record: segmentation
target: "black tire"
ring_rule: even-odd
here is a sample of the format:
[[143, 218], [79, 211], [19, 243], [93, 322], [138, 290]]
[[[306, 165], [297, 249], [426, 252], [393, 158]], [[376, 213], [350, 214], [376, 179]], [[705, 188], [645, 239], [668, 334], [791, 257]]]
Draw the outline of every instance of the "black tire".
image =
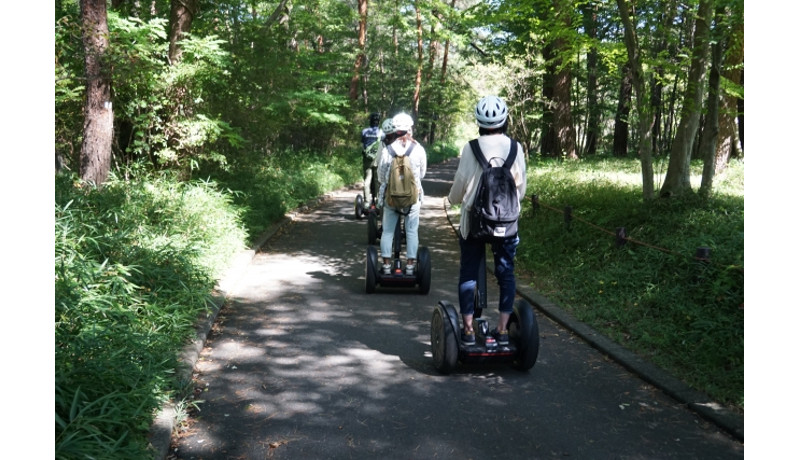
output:
[[453, 327], [452, 323], [446, 310], [446, 306], [444, 302], [439, 302], [434, 309], [431, 322], [431, 343], [434, 366], [441, 374], [448, 374], [456, 367], [458, 358], [458, 346], [456, 336], [456, 331]]
[[354, 210], [356, 219], [360, 219], [359, 220], [363, 218], [364, 210], [364, 199], [362, 195], [358, 194], [355, 199]]
[[372, 245], [376, 244], [378, 237], [378, 225], [377, 221], [378, 217], [377, 217], [376, 213], [370, 213], [368, 219], [368, 223], [367, 227], [368, 231], [368, 240], [367, 244]]
[[366, 293], [370, 294], [375, 292], [377, 281], [377, 270], [378, 256], [376, 248], [370, 245], [367, 249], [367, 254], [365, 284], [365, 289]]
[[540, 346], [538, 322], [537, 322], [533, 307], [525, 300], [520, 300], [516, 304], [509, 320], [508, 330], [509, 332], [509, 339], [515, 344], [517, 351], [514, 359], [513, 366], [517, 369], [523, 371], [528, 371], [534, 366], [537, 360]]
[[427, 247], [423, 247], [418, 250], [417, 271], [416, 275], [420, 293], [426, 295], [430, 292], [431, 282], [431, 266], [430, 253]]

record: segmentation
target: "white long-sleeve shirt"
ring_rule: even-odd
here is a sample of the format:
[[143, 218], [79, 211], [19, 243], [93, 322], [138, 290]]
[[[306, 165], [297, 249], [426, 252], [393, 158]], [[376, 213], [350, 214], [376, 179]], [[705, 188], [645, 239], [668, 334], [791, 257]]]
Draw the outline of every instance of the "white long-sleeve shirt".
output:
[[[462, 204], [459, 232], [465, 240], [469, 235], [469, 214], [475, 199], [476, 190], [482, 171], [481, 167], [474, 155], [469, 143], [465, 143], [460, 154], [460, 160], [448, 198], [451, 204]], [[478, 140], [483, 156], [494, 166], [501, 166], [510, 153], [511, 139], [507, 136], [501, 134], [481, 135]], [[527, 189], [526, 176], [526, 166], [524, 150], [521, 144], [517, 143], [518, 149], [515, 161], [511, 168], [511, 173], [514, 178], [517, 188], [518, 196], [520, 200], [524, 197]]]

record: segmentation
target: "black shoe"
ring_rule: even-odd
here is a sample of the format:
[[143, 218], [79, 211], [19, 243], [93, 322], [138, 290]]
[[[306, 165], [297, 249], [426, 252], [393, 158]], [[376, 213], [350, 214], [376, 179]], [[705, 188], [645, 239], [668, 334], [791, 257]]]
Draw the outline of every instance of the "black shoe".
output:
[[506, 330], [501, 332], [496, 328], [490, 333], [495, 339], [498, 345], [509, 345], [509, 340], [508, 331]]
[[474, 331], [468, 332], [462, 329], [461, 336], [461, 338], [462, 344], [467, 345], [475, 345], [476, 343], [476, 337]]

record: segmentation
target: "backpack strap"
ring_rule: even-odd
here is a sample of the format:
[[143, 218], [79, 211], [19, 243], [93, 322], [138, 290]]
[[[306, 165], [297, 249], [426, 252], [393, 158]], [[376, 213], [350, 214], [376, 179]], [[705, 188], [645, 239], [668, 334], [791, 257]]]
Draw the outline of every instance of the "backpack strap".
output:
[[[404, 154], [404, 156], [408, 156], [416, 145], [416, 141], [412, 141], [408, 148]], [[392, 148], [390, 143], [387, 147], [387, 148], [392, 157], [396, 157], [397, 155], [396, 151]]]
[[[478, 139], [474, 139], [469, 142], [471, 149], [482, 168], [486, 169], [491, 166], [484, 156], [479, 145]], [[509, 154], [504, 162], [503, 167], [510, 169], [516, 158], [518, 149], [517, 146], [517, 142], [512, 138], [510, 138], [511, 145]]]
[[476, 159], [483, 170], [487, 169], [490, 166], [484, 156], [479, 145], [478, 139], [474, 139], [469, 142], [470, 146], [473, 153]]
[[503, 166], [510, 169], [514, 162], [516, 158], [518, 149], [517, 146], [517, 142], [512, 138], [510, 138], [511, 145], [510, 146], [510, 151], [508, 157], [507, 157]]
[[411, 152], [414, 148], [416, 144], [416, 141], [413, 141], [413, 139], [409, 146], [404, 155], [407, 156], [409, 156]]

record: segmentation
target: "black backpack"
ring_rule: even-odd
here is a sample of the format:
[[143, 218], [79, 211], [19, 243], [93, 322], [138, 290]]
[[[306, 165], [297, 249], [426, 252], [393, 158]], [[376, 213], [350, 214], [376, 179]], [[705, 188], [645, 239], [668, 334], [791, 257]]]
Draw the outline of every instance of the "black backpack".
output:
[[515, 181], [510, 170], [517, 156], [517, 143], [512, 138], [510, 152], [503, 165], [498, 167], [493, 167], [490, 163], [492, 159], [487, 162], [482, 153], [477, 138], [470, 142], [471, 149], [483, 170], [480, 177], [473, 205], [470, 212], [470, 237], [476, 239], [488, 242], [505, 239], [517, 235], [520, 210], [519, 200]]

